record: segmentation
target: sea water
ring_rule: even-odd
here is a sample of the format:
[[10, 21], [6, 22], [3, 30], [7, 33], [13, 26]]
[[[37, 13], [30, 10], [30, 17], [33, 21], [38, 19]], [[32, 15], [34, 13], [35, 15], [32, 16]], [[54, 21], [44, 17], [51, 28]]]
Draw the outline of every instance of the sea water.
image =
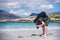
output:
[[[0, 29], [13, 29], [26, 28], [36, 28], [36, 24], [33, 22], [0, 22]], [[60, 28], [60, 22], [51, 22], [48, 24], [48, 28]]]

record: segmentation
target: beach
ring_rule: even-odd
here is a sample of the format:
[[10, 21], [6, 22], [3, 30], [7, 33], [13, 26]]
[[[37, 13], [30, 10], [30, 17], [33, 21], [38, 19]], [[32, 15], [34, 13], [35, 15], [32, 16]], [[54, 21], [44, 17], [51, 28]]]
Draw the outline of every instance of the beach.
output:
[[[42, 32], [42, 30], [40, 29], [0, 29], [0, 40], [60, 40], [60, 30], [59, 32], [60, 29], [48, 29], [48, 34], [46, 38], [44, 38], [40, 36], [39, 36]], [[36, 34], [36, 36], [31, 35], [33, 34]]]

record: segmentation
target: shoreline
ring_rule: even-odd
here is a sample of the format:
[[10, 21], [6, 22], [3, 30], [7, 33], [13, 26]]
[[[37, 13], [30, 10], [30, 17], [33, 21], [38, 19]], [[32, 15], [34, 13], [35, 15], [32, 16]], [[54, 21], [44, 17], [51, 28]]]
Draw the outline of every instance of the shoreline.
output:
[[[21, 28], [15, 29], [17, 28], [13, 28], [9, 29], [8, 28], [4, 29], [0, 29], [0, 31], [13, 31], [24, 30], [42, 30], [40, 27], [39, 29], [33, 28]], [[60, 31], [60, 27], [56, 28], [58, 27], [53, 28], [49, 28], [48, 26], [48, 30], [53, 30], [51, 29], [56, 30], [58, 30], [59, 29]]]
[[[30, 20], [23, 21], [25, 20], [22, 20], [18, 21], [0, 21], [1, 22], [34, 22]], [[52, 20], [49, 22], [60, 22], [60, 20]]]
[[[0, 22], [33, 22], [35, 18], [21, 18], [19, 19], [0, 19]], [[60, 19], [51, 19], [51, 22], [60, 22]]]

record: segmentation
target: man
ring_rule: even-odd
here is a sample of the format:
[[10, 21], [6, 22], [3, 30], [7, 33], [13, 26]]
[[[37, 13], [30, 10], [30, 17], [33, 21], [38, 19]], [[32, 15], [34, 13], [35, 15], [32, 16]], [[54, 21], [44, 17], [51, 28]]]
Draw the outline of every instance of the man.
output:
[[37, 27], [38, 30], [40, 24], [42, 28], [43, 33], [39, 36], [41, 36], [48, 34], [47, 33], [47, 27], [45, 27], [49, 25], [48, 24], [50, 20], [50, 19], [46, 14], [46, 12], [43, 12], [39, 13], [34, 21], [36, 23]]

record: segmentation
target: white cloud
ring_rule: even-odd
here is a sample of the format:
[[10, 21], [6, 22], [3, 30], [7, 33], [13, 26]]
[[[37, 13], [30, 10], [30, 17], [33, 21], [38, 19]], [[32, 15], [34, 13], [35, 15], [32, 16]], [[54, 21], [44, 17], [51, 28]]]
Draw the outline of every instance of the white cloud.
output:
[[59, 1], [60, 3], [60, 0], [55, 0], [54, 2], [58, 3]]
[[11, 13], [19, 16], [22, 15], [28, 16], [32, 13], [28, 11], [26, 12], [25, 10], [21, 10], [13, 11], [15, 10], [10, 10], [10, 14]]
[[11, 9], [9, 13], [13, 14], [17, 14], [17, 12], [13, 10], [12, 11]]
[[[23, 5], [22, 4], [24, 4], [25, 6], [30, 7], [33, 10], [33, 9], [36, 9], [39, 8], [39, 5], [41, 5], [41, 4], [46, 4], [49, 3], [48, 1], [45, 0], [7, 0], [7, 2], [4, 3], [4, 1], [3, 0], [1, 6], [5, 6], [0, 8], [4, 8], [5, 7], [5, 8], [17, 8]], [[4, 3], [4, 4], [3, 3]]]
[[[60, 2], [60, 0], [49, 0], [47, 1], [47, 0], [5, 0], [6, 1], [3, 0], [0, 2], [0, 9], [4, 9], [5, 7], [6, 9], [10, 9], [10, 13], [20, 16], [21, 15], [29, 16], [31, 14], [31, 12], [35, 12], [35, 13], [37, 12], [37, 13], [40, 12], [40, 9], [41, 11], [44, 11], [45, 9], [51, 9], [54, 8], [54, 7], [51, 2], [52, 1], [54, 3], [54, 2]], [[23, 4], [25, 7], [28, 7], [30, 9], [27, 11], [23, 7], [22, 9], [17, 9], [17, 8], [20, 8]], [[14, 10], [15, 9], [15, 10]], [[37, 10], [37, 11], [36, 10]], [[38, 11], [39, 10], [39, 11]]]
[[54, 8], [54, 6], [50, 4], [46, 5], [40, 5], [40, 8], [43, 9], [49, 9]]
[[24, 5], [28, 6], [29, 7], [33, 10], [36, 9], [40, 9], [40, 7], [38, 7], [42, 4], [48, 4], [50, 3], [45, 0], [27, 0], [27, 2], [26, 0]]
[[[8, 0], [4, 1], [4, 0], [0, 3], [0, 10], [2, 8], [6, 8], [13, 9], [21, 7], [23, 5], [27, 6], [29, 9], [30, 7], [29, 11], [32, 12], [30, 10], [43, 9], [43, 10], [46, 9], [54, 8], [55, 7], [51, 4], [50, 3], [49, 1], [45, 0]], [[18, 12], [14, 11], [12, 11], [16, 13], [15, 14], [19, 12], [22, 13], [24, 14], [26, 12], [23, 8], [23, 12], [22, 10], [18, 11], [17, 9]]]
[[5, 5], [9, 8], [14, 8], [19, 7], [19, 3], [18, 2], [14, 2], [12, 3], [8, 3]]
[[7, 8], [11, 8], [9, 9], [21, 7], [19, 3], [20, 2], [3, 2], [1, 3], [0, 4], [0, 9], [3, 8], [1, 9]]

